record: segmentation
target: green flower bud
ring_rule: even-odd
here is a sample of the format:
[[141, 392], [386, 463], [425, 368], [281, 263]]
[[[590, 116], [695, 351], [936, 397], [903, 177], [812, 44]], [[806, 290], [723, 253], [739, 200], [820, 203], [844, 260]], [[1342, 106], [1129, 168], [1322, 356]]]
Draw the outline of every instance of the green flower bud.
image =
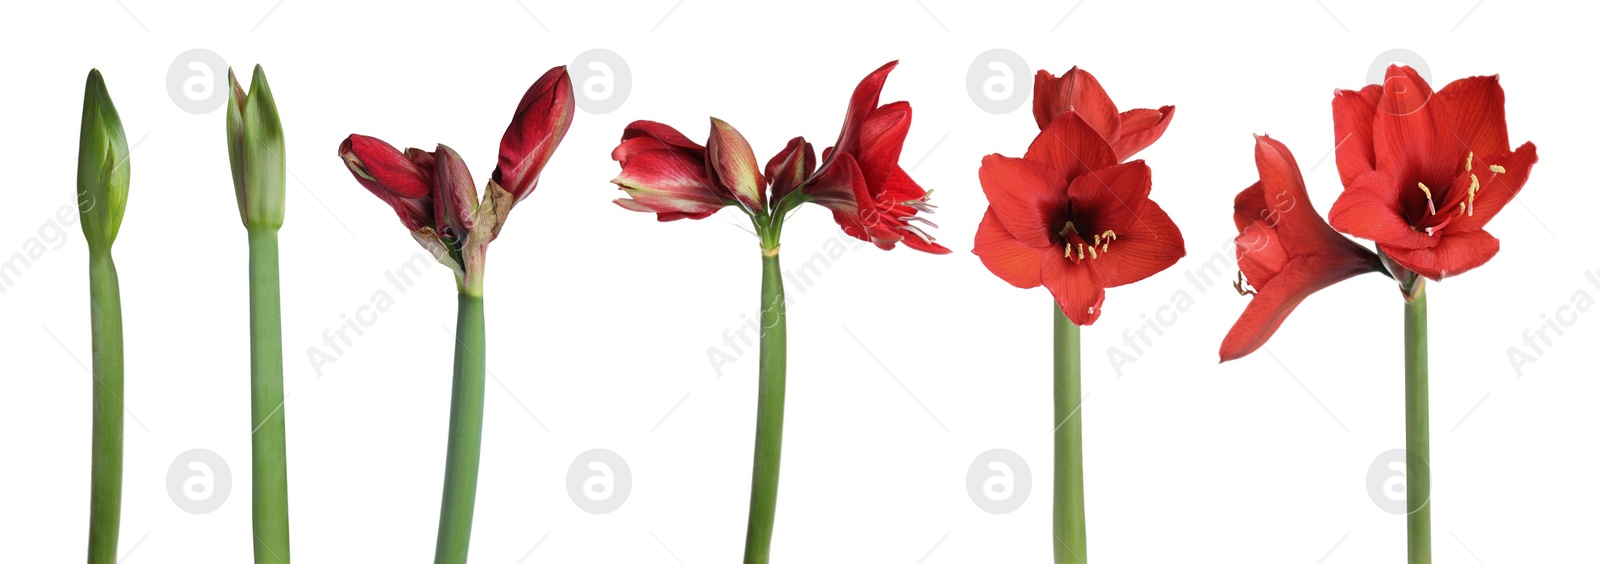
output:
[[77, 184], [81, 228], [93, 252], [109, 251], [117, 235], [124, 212], [130, 180], [129, 149], [120, 119], [98, 70], [90, 70], [86, 84], [80, 138], [80, 148]]
[[265, 227], [276, 229], [283, 224], [285, 203], [286, 169], [283, 132], [275, 102], [262, 67], [258, 64], [254, 69], [250, 90], [247, 95], [229, 68], [230, 96], [227, 114], [227, 130], [230, 164], [241, 218], [246, 227]]

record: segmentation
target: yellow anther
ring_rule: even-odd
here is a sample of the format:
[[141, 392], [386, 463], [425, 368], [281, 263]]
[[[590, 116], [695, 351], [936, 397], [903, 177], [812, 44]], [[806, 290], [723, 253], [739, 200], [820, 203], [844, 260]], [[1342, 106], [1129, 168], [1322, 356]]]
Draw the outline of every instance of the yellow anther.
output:
[[1424, 193], [1427, 199], [1428, 211], [1430, 215], [1436, 214], [1436, 208], [1432, 199], [1431, 191], [1426, 185], [1421, 182], [1418, 182], [1418, 186]]
[[1085, 256], [1084, 247], [1085, 247], [1084, 243], [1078, 243], [1078, 257], [1081, 261]]
[[1098, 254], [1094, 246], [1087, 247], [1089, 255], [1091, 259], [1098, 259]]
[[1469, 217], [1473, 215], [1473, 203], [1475, 199], [1475, 194], [1480, 188], [1480, 184], [1478, 179], [1475, 174], [1471, 174], [1470, 177], [1471, 183], [1469, 188], [1468, 199], [1466, 203], [1466, 213]]
[[1117, 239], [1117, 234], [1112, 230], [1106, 230], [1100, 235], [1113, 241]]
[[1493, 172], [1500, 174], [1505, 174], [1506, 170], [1503, 166], [1499, 165], [1490, 165], [1488, 168]]
[[1474, 155], [1470, 150], [1466, 160], [1465, 170], [1469, 173], [1472, 169], [1472, 164]]

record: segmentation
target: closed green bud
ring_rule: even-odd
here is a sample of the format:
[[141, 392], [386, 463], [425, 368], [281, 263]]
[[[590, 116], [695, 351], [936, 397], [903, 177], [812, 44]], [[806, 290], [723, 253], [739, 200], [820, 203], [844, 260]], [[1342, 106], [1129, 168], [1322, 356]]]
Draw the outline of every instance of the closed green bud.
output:
[[237, 81], [230, 67], [229, 73], [230, 93], [227, 115], [227, 136], [232, 175], [241, 218], [247, 228], [264, 227], [276, 229], [282, 226], [284, 216], [286, 183], [286, 167], [283, 132], [275, 102], [262, 67], [256, 65], [248, 95]]
[[124, 213], [130, 181], [129, 148], [120, 119], [98, 70], [91, 70], [86, 83], [80, 137], [80, 148], [77, 185], [81, 227], [92, 251], [108, 251], [116, 237]]

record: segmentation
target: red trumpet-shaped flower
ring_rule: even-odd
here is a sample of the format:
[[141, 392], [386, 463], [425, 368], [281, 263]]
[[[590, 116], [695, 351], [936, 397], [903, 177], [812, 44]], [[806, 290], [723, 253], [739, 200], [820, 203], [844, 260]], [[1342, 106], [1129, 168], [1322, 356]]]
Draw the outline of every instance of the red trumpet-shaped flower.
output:
[[353, 133], [340, 145], [339, 155], [358, 182], [391, 206], [419, 243], [431, 251], [437, 260], [453, 268], [464, 288], [479, 289], [486, 245], [497, 237], [511, 209], [535, 189], [541, 171], [568, 130], [574, 113], [573, 94], [565, 66], [550, 69], [526, 91], [501, 142], [498, 164], [480, 201], [471, 174], [459, 155], [442, 144], [433, 152], [412, 148], [402, 152], [384, 141]]
[[828, 207], [846, 233], [890, 250], [900, 241], [917, 250], [941, 254], [950, 252], [913, 221], [933, 226], [917, 212], [933, 212], [927, 193], [897, 163], [911, 120], [911, 105], [902, 101], [878, 107], [878, 97], [888, 73], [897, 63], [891, 62], [869, 75], [858, 86], [847, 109], [846, 122], [835, 146], [826, 150], [820, 166], [813, 147], [799, 136], [793, 139], [762, 168], [746, 138], [726, 122], [712, 117], [707, 144], [700, 145], [670, 126], [650, 121], [636, 121], [625, 128], [621, 142], [611, 153], [623, 170], [612, 182], [628, 195], [614, 202], [628, 210], [655, 213], [659, 221], [705, 218], [726, 206], [737, 206], [752, 218], [764, 238], [774, 238], [785, 214], [806, 201]]
[[1111, 145], [1119, 161], [1124, 161], [1153, 143], [1164, 133], [1174, 114], [1174, 106], [1163, 106], [1159, 110], [1135, 109], [1119, 113], [1115, 104], [1096, 79], [1086, 71], [1074, 67], [1058, 78], [1045, 70], [1038, 71], [1034, 81], [1033, 112], [1039, 126], [1043, 131], [1058, 117], [1070, 111], [1077, 113]]
[[1234, 284], [1241, 294], [1250, 294], [1254, 297], [1225, 337], [1220, 350], [1221, 361], [1229, 361], [1245, 356], [1262, 346], [1297, 306], [1312, 293], [1357, 275], [1385, 270], [1376, 254], [1333, 230], [1313, 208], [1296, 162], [1286, 145], [1265, 136], [1257, 136], [1255, 152], [1260, 179], [1237, 195], [1234, 206], [1234, 221], [1240, 233], [1235, 242], [1241, 279]]
[[1092, 324], [1100, 315], [1105, 289], [1144, 279], [1174, 264], [1185, 254], [1181, 232], [1165, 212], [1149, 198], [1152, 174], [1142, 159], [1119, 165], [1113, 148], [1092, 125], [1072, 110], [1057, 118], [1035, 139], [1023, 159], [995, 155], [985, 157], [978, 175], [990, 206], [978, 228], [974, 250], [988, 270], [1019, 288], [1048, 287], [1067, 317], [1079, 326]]
[[1496, 76], [1470, 77], [1452, 82], [1436, 93], [1411, 67], [1390, 66], [1383, 85], [1370, 85], [1359, 91], [1337, 90], [1333, 103], [1338, 166], [1345, 188], [1328, 215], [1333, 227], [1348, 234], [1375, 241], [1382, 252], [1400, 266], [1436, 281], [1483, 265], [1499, 250], [1499, 241], [1482, 229], [1521, 189], [1538, 157], [1532, 142], [1511, 150], [1504, 115], [1504, 95]]

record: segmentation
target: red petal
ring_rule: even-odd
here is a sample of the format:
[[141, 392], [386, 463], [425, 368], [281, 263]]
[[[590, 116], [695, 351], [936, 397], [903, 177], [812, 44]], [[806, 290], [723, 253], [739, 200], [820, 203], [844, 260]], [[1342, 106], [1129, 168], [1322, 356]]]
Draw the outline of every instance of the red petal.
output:
[[1240, 358], [1260, 348], [1275, 332], [1295, 307], [1312, 293], [1359, 274], [1374, 271], [1371, 264], [1358, 261], [1330, 260], [1324, 255], [1292, 257], [1277, 275], [1257, 288], [1258, 292], [1225, 337], [1219, 352], [1222, 362]]
[[1284, 269], [1290, 257], [1279, 237], [1279, 230], [1264, 221], [1259, 220], [1239, 230], [1240, 234], [1235, 239], [1235, 255], [1239, 269], [1250, 285], [1257, 288], [1265, 287], [1276, 275]]
[[1120, 237], [1142, 228], [1140, 214], [1144, 205], [1149, 202], [1148, 196], [1151, 188], [1151, 173], [1149, 168], [1141, 159], [1088, 172], [1073, 179], [1067, 191], [1072, 203], [1073, 214], [1080, 218], [1087, 218], [1088, 227], [1098, 231], [1109, 229], [1117, 231]]
[[640, 137], [654, 139], [663, 143], [692, 153], [703, 152], [706, 148], [691, 140], [676, 129], [661, 123], [645, 120], [638, 120], [626, 126], [622, 137], [623, 141]]
[[840, 152], [855, 154], [857, 147], [859, 127], [873, 109], [877, 109], [881, 91], [889, 73], [897, 66], [898, 61], [891, 61], [872, 72], [861, 81], [853, 92], [839, 137], [831, 152], [825, 158], [821, 168], [827, 168]]
[[1484, 264], [1499, 251], [1499, 241], [1485, 231], [1476, 230], [1465, 232], [1436, 235], [1439, 244], [1430, 248], [1409, 249], [1379, 244], [1380, 248], [1393, 260], [1408, 269], [1436, 281], [1468, 271]]
[[801, 137], [796, 137], [789, 142], [784, 149], [772, 158], [765, 167], [765, 175], [772, 183], [772, 198], [774, 202], [780, 202], [791, 192], [805, 182], [815, 170], [817, 163], [812, 146]]
[[1030, 160], [1011, 158], [996, 154], [984, 157], [979, 173], [981, 185], [992, 209], [1001, 220], [1008, 232], [1027, 245], [1038, 248], [1052, 246], [1052, 223], [1067, 211], [1068, 193], [1064, 179], [1051, 170]]
[[1374, 171], [1362, 175], [1339, 196], [1329, 213], [1329, 223], [1339, 231], [1387, 245], [1408, 248], [1424, 248], [1436, 244], [1435, 239], [1422, 232], [1412, 229], [1400, 210], [1400, 187], [1394, 177], [1383, 171]]
[[1041, 268], [1045, 253], [1053, 253], [1061, 249], [1053, 247], [1041, 249], [1031, 247], [1016, 240], [1003, 226], [1000, 219], [991, 208], [987, 210], [977, 230], [974, 245], [974, 252], [988, 269], [998, 277], [1019, 288], [1032, 288], [1041, 285]]
[[533, 190], [542, 170], [570, 127], [575, 108], [570, 81], [564, 66], [551, 68], [528, 89], [521, 100], [501, 141], [497, 167], [491, 178], [513, 196], [513, 202], [519, 202]]
[[476, 188], [468, 168], [456, 152], [441, 143], [434, 152], [433, 197], [435, 208], [435, 220], [441, 238], [453, 237], [457, 244], [463, 243], [472, 229], [478, 200]]
[[713, 178], [719, 186], [729, 191], [746, 206], [747, 210], [753, 213], [765, 211], [765, 192], [766, 182], [762, 175], [759, 164], [747, 140], [732, 126], [717, 118], [711, 118], [712, 127], [707, 146], [707, 156]]
[[1237, 230], [1242, 232], [1255, 223], [1266, 218], [1270, 212], [1266, 204], [1264, 190], [1259, 180], [1240, 192], [1235, 198], [1234, 207], [1234, 220]]
[[1476, 76], [1453, 81], [1436, 93], [1435, 103], [1441, 104], [1452, 124], [1459, 141], [1478, 156], [1499, 155], [1510, 151], [1504, 108], [1504, 93], [1498, 82], [1498, 76]]
[[1058, 172], [1062, 178], [1070, 180], [1088, 171], [1105, 168], [1120, 162], [1111, 147], [1079, 113], [1067, 112], [1048, 125], [1033, 141], [1024, 158], [1042, 164]]
[[1409, 67], [1391, 66], [1378, 102], [1374, 128], [1374, 145], [1377, 169], [1388, 172], [1401, 181], [1445, 182], [1454, 177], [1463, 151], [1450, 128], [1450, 120], [1441, 104], [1430, 103], [1434, 95], [1428, 84]]
[[1138, 210], [1138, 223], [1128, 232], [1118, 232], [1118, 239], [1096, 258], [1103, 282], [1106, 287], [1115, 287], [1142, 280], [1170, 267], [1186, 254], [1182, 234], [1167, 214], [1153, 201], [1145, 200]]
[[[1481, 229], [1491, 219], [1521, 190], [1531, 172], [1531, 168], [1538, 159], [1535, 146], [1530, 142], [1522, 145], [1514, 153], [1489, 156], [1482, 154], [1475, 155], [1474, 172], [1480, 181], [1480, 187], [1473, 201], [1472, 214], [1459, 216], [1443, 229], [1447, 233], [1459, 233]], [[1487, 168], [1491, 165], [1498, 165], [1507, 170], [1505, 174], [1494, 173]]]
[[1113, 144], [1114, 151], [1120, 160], [1126, 160], [1158, 140], [1170, 123], [1174, 114], [1174, 106], [1162, 106], [1159, 110], [1139, 109], [1128, 110], [1120, 114], [1120, 136]]
[[885, 105], [870, 112], [866, 119], [862, 121], [859, 131], [859, 142], [854, 156], [868, 185], [875, 188], [884, 183], [893, 170], [899, 170], [898, 162], [905, 138], [910, 127], [912, 114], [910, 104], [902, 101]]
[[1343, 185], [1350, 186], [1359, 175], [1375, 170], [1376, 158], [1374, 153], [1373, 124], [1376, 116], [1378, 100], [1384, 88], [1380, 85], [1369, 85], [1358, 91], [1346, 90], [1336, 90], [1332, 105], [1334, 122], [1336, 161]]
[[621, 174], [612, 181], [628, 194], [633, 200], [618, 200], [618, 204], [635, 211], [648, 211], [658, 213], [661, 221], [687, 218], [698, 219], [711, 215], [722, 207], [731, 203], [714, 189], [701, 161], [672, 150], [653, 150], [634, 155], [623, 168]]
[[431, 183], [428, 172], [419, 167], [391, 145], [378, 139], [352, 133], [341, 145], [339, 152], [350, 170], [362, 184], [375, 191], [381, 190], [394, 195], [409, 198], [423, 198], [431, 195]]
[[1108, 143], [1119, 139], [1121, 123], [1116, 106], [1095, 78], [1086, 71], [1074, 67], [1058, 78], [1041, 69], [1035, 79], [1034, 115], [1042, 131], [1060, 116], [1068, 112], [1079, 113]]
[[1075, 324], [1081, 326], [1091, 325], [1101, 315], [1104, 296], [1104, 287], [1088, 261], [1072, 262], [1065, 258], [1064, 254], [1042, 253], [1041, 280], [1044, 286], [1048, 288], [1067, 317]]

